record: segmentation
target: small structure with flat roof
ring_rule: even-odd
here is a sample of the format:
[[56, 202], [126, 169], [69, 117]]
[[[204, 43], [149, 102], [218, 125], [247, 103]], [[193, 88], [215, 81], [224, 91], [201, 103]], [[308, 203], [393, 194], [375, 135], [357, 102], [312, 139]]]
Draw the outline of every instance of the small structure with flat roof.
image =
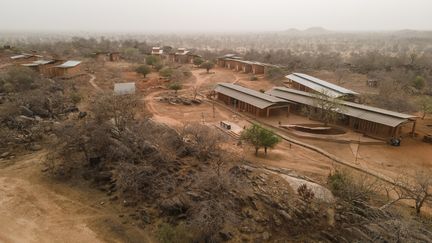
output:
[[160, 47], [153, 47], [151, 53], [151, 55], [154, 55], [159, 56], [163, 54], [163, 49]]
[[331, 83], [311, 76], [306, 74], [300, 73], [293, 73], [285, 77], [288, 79], [288, 84], [290, 88], [296, 89], [302, 91], [314, 93], [321, 93], [329, 96], [333, 98], [340, 98], [348, 100], [353, 100], [359, 94], [353, 91]]
[[117, 96], [118, 95], [135, 94], [136, 90], [136, 87], [135, 82], [129, 82], [127, 83], [115, 83], [114, 86], [114, 92]]
[[[383, 109], [365, 105], [341, 100], [340, 102], [341, 108], [336, 111], [340, 114], [340, 118], [337, 124], [347, 126], [354, 130], [362, 133], [371, 137], [387, 140], [392, 137], [399, 137], [401, 134], [401, 130], [402, 126], [408, 123], [413, 123], [411, 133], [414, 134], [416, 121], [416, 116], [395, 112]], [[311, 107], [318, 110], [316, 99], [318, 99], [311, 93], [283, 87], [275, 87], [265, 93], [266, 94], [295, 103], [292, 108], [300, 114], [303, 107]]]
[[81, 61], [69, 60], [59, 65], [53, 67], [54, 69], [54, 76], [71, 76], [79, 74]]
[[269, 116], [282, 110], [288, 114], [289, 110], [289, 103], [291, 102], [272, 96], [268, 95], [264, 93], [250, 89], [237, 85], [229, 83], [219, 83], [215, 89], [217, 95], [217, 99], [223, 102], [227, 105], [239, 111], [248, 112], [257, 116]]

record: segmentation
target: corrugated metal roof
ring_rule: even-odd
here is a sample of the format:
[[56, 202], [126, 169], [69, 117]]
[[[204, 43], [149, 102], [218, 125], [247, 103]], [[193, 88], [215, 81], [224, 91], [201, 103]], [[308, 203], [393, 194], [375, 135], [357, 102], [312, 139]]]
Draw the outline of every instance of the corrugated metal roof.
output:
[[44, 65], [49, 64], [55, 62], [54, 60], [39, 60], [32, 62], [38, 65]]
[[19, 59], [32, 57], [34, 55], [28, 54], [21, 54], [17, 55], [10, 57], [12, 59]]
[[62, 64], [55, 67], [62, 68], [71, 68], [76, 66], [80, 64], [82, 62], [80, 61], [69, 60]]
[[35, 67], [37, 66], [49, 64], [55, 62], [54, 60], [39, 60], [35, 61], [31, 62], [33, 63], [21, 64], [22, 66], [31, 67]]
[[294, 73], [287, 76], [285, 77], [295, 82], [305, 86], [315, 91], [320, 92], [326, 92], [329, 96], [334, 97], [340, 97], [346, 95], [357, 95], [358, 93], [348, 89], [339, 86], [320, 79], [305, 74], [299, 73]]
[[261, 109], [263, 109], [278, 103], [290, 103], [285, 100], [272, 96], [250, 89], [237, 85], [229, 83], [219, 83], [215, 89], [216, 92], [232, 97], [236, 99], [252, 105]]
[[[416, 116], [395, 112], [383, 109], [360, 104], [344, 101], [340, 101], [343, 108], [339, 112], [339, 113], [353, 117], [393, 127], [395, 127], [403, 123], [416, 118]], [[283, 87], [275, 87], [265, 93], [279, 98], [288, 100], [294, 102], [311, 106], [316, 106], [316, 103], [314, 101], [316, 98], [310, 93], [287, 88]]]
[[229, 61], [233, 61], [246, 64], [251, 65], [257, 65], [271, 67], [279, 67], [276, 65], [270, 64], [258, 62], [252, 61], [243, 60], [239, 59], [231, 58], [224, 58], [224, 59]]
[[115, 83], [114, 86], [114, 90], [115, 94], [121, 95], [126, 94], [134, 94], [136, 89], [135, 84], [134, 82], [130, 82], [128, 83]]

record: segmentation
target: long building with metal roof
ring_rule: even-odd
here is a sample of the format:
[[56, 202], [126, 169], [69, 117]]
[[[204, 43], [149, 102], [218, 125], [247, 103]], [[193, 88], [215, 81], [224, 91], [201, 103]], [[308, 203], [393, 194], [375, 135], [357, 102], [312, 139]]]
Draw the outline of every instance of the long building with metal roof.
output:
[[251, 113], [257, 116], [269, 116], [273, 113], [279, 112], [281, 109], [287, 112], [289, 107], [290, 102], [267, 94], [250, 89], [237, 85], [229, 83], [220, 83], [216, 86], [215, 91], [219, 100], [239, 111], [243, 111]]
[[296, 89], [301, 91], [312, 92], [316, 92], [324, 94], [334, 98], [347, 98], [349, 99], [358, 95], [358, 93], [353, 91], [331, 83], [311, 76], [306, 74], [300, 73], [293, 73], [285, 77], [290, 81], [288, 81], [290, 88]]
[[239, 72], [247, 73], [260, 74], [265, 74], [268, 68], [277, 67], [279, 67], [276, 65], [253, 61], [245, 60], [244, 61], [242, 57], [237, 56], [234, 54], [228, 54], [226, 55], [218, 58], [217, 61], [218, 66], [230, 69], [233, 69]]
[[[356, 103], [345, 101], [339, 101], [341, 106], [342, 107], [336, 111], [341, 115], [339, 123], [346, 125], [355, 130], [370, 136], [378, 138], [387, 139], [391, 137], [398, 137], [401, 133], [401, 127], [408, 123], [413, 123], [412, 133], [414, 133], [416, 118], [416, 116], [395, 112], [383, 109]], [[265, 93], [266, 94], [292, 102], [298, 105], [295, 110], [301, 110], [302, 106], [312, 107], [317, 109], [317, 97], [310, 93], [293, 89], [282, 87], [275, 87]]]

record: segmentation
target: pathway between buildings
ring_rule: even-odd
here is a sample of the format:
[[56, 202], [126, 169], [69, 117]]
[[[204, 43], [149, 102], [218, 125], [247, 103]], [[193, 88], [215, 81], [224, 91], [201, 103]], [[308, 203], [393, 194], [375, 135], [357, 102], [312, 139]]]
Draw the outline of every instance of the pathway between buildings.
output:
[[96, 78], [96, 76], [92, 74], [88, 74], [90, 77], [89, 83], [98, 91], [101, 91], [99, 92], [103, 91], [94, 81]]

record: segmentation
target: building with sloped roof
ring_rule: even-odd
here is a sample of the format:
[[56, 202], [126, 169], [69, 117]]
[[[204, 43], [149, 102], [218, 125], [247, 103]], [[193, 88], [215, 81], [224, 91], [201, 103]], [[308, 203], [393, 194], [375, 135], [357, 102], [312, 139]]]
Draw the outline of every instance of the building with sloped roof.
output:
[[[383, 109], [342, 100], [340, 102], [341, 107], [336, 112], [340, 114], [340, 118], [338, 122], [341, 125], [347, 126], [354, 130], [375, 138], [384, 139], [388, 139], [392, 137], [399, 137], [402, 132], [401, 130], [403, 126], [410, 123], [412, 126], [411, 134], [415, 134], [416, 116], [395, 112]], [[266, 94], [294, 103], [291, 110], [300, 112], [304, 106], [317, 110], [317, 97], [311, 93], [284, 87], [275, 87], [265, 93]]]
[[255, 75], [264, 74], [267, 72], [268, 68], [277, 67], [279, 66], [277, 66], [272, 64], [264, 63], [253, 61], [243, 60], [243, 58], [235, 55], [236, 54], [228, 54], [224, 56], [217, 58], [217, 66], [225, 68], [232, 69], [239, 72], [257, 74]]
[[56, 76], [73, 76], [79, 74], [81, 61], [69, 60], [59, 65], [54, 66], [53, 69], [54, 70], [53, 75]]
[[314, 77], [306, 74], [300, 73], [293, 73], [285, 77], [288, 79], [288, 86], [291, 88], [302, 91], [314, 93], [319, 93], [324, 94], [333, 98], [340, 98], [348, 100], [353, 100], [359, 94], [353, 91], [331, 83]]
[[215, 89], [217, 95], [217, 99], [223, 102], [227, 105], [241, 112], [247, 112], [257, 116], [269, 116], [281, 112], [288, 114], [289, 110], [289, 104], [290, 102], [273, 96], [237, 85], [229, 83], [219, 83]]

